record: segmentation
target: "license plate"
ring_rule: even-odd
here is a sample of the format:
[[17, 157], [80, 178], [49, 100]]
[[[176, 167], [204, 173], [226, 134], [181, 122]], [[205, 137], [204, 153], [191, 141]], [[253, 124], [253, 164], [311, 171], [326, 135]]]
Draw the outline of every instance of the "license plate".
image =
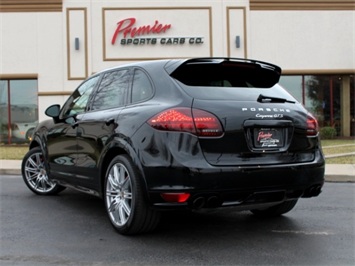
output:
[[258, 129], [254, 129], [254, 143], [256, 148], [279, 148], [284, 146], [283, 135], [283, 131], [282, 129], [274, 128], [256, 128]]

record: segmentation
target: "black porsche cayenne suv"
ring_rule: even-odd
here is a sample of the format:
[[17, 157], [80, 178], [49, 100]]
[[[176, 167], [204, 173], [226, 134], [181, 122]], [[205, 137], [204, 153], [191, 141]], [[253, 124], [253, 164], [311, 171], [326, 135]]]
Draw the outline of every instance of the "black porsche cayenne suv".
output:
[[272, 216], [284, 214], [292, 209], [300, 198], [318, 196], [324, 183], [325, 164], [319, 140], [317, 121], [309, 112], [278, 84], [281, 73], [280, 67], [269, 63], [253, 60], [229, 58], [194, 58], [192, 59], [146, 61], [124, 65], [97, 73], [82, 83], [68, 99], [62, 108], [58, 105], [49, 106], [45, 113], [52, 119], [41, 122], [35, 130], [29, 151], [23, 159], [22, 168], [23, 179], [30, 190], [39, 195], [57, 194], [68, 186], [103, 198], [110, 221], [116, 230], [122, 234], [136, 234], [153, 230], [158, 224], [161, 211], [166, 210], [211, 208], [231, 206], [262, 216]]

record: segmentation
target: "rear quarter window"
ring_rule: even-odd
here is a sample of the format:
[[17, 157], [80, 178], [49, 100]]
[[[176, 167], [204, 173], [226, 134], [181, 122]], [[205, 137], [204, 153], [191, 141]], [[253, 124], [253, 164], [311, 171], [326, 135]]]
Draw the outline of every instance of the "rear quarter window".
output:
[[133, 80], [132, 84], [131, 101], [132, 103], [139, 102], [149, 99], [153, 94], [153, 88], [151, 83], [148, 77], [142, 70], [138, 69], [137, 68], [134, 72]]

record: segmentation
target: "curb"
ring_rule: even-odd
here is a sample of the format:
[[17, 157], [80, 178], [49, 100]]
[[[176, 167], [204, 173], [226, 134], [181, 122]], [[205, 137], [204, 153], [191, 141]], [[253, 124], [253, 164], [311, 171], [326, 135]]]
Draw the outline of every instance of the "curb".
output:
[[20, 175], [22, 174], [20, 169], [0, 169], [0, 175]]
[[325, 182], [340, 183], [355, 183], [355, 177], [350, 175], [325, 175]]

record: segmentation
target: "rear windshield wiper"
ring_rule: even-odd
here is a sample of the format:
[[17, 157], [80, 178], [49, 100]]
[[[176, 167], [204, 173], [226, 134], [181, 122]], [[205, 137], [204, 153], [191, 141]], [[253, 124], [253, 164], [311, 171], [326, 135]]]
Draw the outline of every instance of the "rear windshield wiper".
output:
[[257, 101], [261, 103], [284, 103], [286, 102], [291, 103], [295, 103], [295, 101], [291, 101], [283, 98], [274, 97], [270, 96], [267, 96], [260, 94], [258, 97]]

